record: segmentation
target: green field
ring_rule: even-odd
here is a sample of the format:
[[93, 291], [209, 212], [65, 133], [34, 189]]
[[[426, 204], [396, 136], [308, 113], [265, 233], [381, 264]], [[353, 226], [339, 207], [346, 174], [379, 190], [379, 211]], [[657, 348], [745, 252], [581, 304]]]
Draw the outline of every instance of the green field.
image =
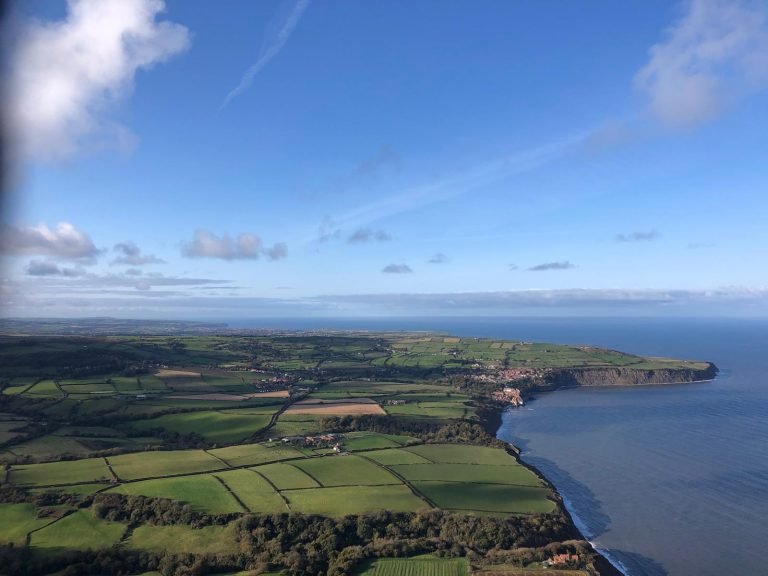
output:
[[320, 487], [320, 484], [304, 472], [299, 468], [286, 463], [275, 463], [258, 466], [255, 470], [269, 480], [279, 490], [287, 490]]
[[281, 443], [277, 443], [272, 445], [260, 444], [247, 444], [209, 450], [209, 454], [224, 461], [230, 466], [235, 467], [253, 465], [283, 460], [293, 458], [303, 457], [303, 454], [294, 448]]
[[290, 462], [291, 464], [299, 468], [318, 481], [324, 487], [342, 486], [368, 486], [392, 484], [399, 484], [399, 480], [384, 469], [371, 462], [353, 455], [330, 455], [325, 457]]
[[113, 469], [121, 480], [132, 480], [144, 478], [154, 478], [163, 476], [194, 473], [219, 469], [226, 467], [221, 461], [201, 450], [185, 450], [181, 451], [159, 451], [120, 455], [109, 459]]
[[355, 451], [399, 447], [408, 444], [420, 442], [417, 439], [410, 436], [374, 433], [366, 432], [353, 432], [345, 435], [343, 442], [344, 448], [349, 451]]
[[291, 511], [309, 514], [319, 514], [335, 517], [353, 514], [360, 514], [373, 512], [378, 510], [401, 511], [413, 511], [428, 508], [426, 503], [414, 495], [406, 486], [401, 484], [386, 486], [353, 486], [300, 490], [291, 490], [282, 493], [289, 503]]
[[543, 486], [542, 482], [531, 472], [522, 466], [487, 465], [479, 464], [472, 465], [462, 464], [408, 464], [391, 466], [390, 468], [410, 481], [429, 480], [438, 480], [467, 483], [506, 484], [539, 487]]
[[464, 559], [448, 559], [419, 557], [417, 558], [381, 558], [367, 562], [364, 568], [356, 574], [360, 576], [469, 576], [468, 562]]
[[278, 513], [288, 511], [284, 501], [265, 478], [252, 469], [241, 469], [216, 474], [215, 476], [225, 483], [228, 488], [234, 493], [245, 506], [248, 511], [255, 513]]
[[433, 481], [413, 481], [413, 486], [421, 493], [435, 503], [438, 507], [450, 510], [458, 510], [491, 513], [528, 514], [552, 512], [555, 508], [555, 503], [547, 498], [550, 492], [545, 488], [496, 484], [464, 483]]
[[213, 442], [220, 442], [224, 443], [240, 441], [252, 436], [267, 425], [276, 409], [265, 409], [259, 413], [255, 412], [256, 408], [246, 411], [231, 410], [223, 411], [204, 411], [166, 415], [151, 419], [138, 421], [132, 426], [137, 429], [146, 431], [159, 428], [185, 434], [196, 433]]
[[126, 543], [128, 548], [160, 552], [168, 551], [173, 553], [200, 554], [231, 554], [236, 552], [233, 526], [213, 526], [196, 529], [185, 526], [158, 526], [142, 525], [135, 529]]
[[441, 445], [423, 445], [410, 447], [405, 449], [436, 463], [459, 463], [516, 466], [518, 465], [514, 458], [502, 450], [495, 448], [457, 444], [445, 444]]
[[118, 544], [127, 527], [123, 524], [98, 520], [89, 510], [78, 510], [32, 534], [31, 547], [51, 550], [80, 549], [94, 549], [105, 548]]
[[403, 449], [388, 449], [384, 450], [374, 451], [365, 454], [365, 457], [385, 465], [429, 464], [430, 461], [419, 455], [411, 451]]
[[11, 503], [0, 503], [0, 518], [3, 520], [0, 523], [0, 543], [12, 543], [17, 546], [24, 544], [27, 533], [40, 528], [53, 521], [51, 518], [38, 518], [37, 513], [37, 509], [34, 505], [27, 503], [9, 504]]
[[111, 476], [103, 458], [91, 459], [13, 466], [10, 475], [11, 483], [22, 486], [44, 486], [62, 484], [78, 484], [96, 481], [108, 481]]
[[244, 511], [237, 501], [221, 483], [211, 475], [204, 474], [174, 478], [161, 478], [123, 484], [109, 490], [118, 493], [170, 499], [189, 504], [196, 511], [218, 514]]

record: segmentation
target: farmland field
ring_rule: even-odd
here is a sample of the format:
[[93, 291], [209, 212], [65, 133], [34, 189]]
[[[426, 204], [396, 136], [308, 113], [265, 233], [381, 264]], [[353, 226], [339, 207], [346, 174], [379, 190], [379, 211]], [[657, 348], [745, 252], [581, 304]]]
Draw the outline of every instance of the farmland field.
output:
[[307, 514], [318, 514], [336, 517], [351, 514], [360, 514], [372, 512], [379, 510], [388, 510], [393, 512], [418, 510], [428, 508], [427, 504], [416, 496], [403, 484], [387, 486], [349, 486], [302, 490], [294, 490], [283, 492], [293, 512], [301, 512]]
[[[42, 553], [23, 560], [68, 558], [89, 547], [102, 550], [86, 561], [124, 562], [118, 549], [139, 550], [148, 563], [139, 567], [120, 566], [121, 573], [206, 573], [206, 561], [224, 562], [215, 569], [233, 571], [256, 567], [289, 574], [326, 573], [338, 548], [380, 540], [381, 549], [402, 554], [397, 540], [408, 541], [407, 549], [431, 552], [465, 549], [443, 527], [465, 534], [484, 574], [483, 555], [504, 552], [491, 535], [503, 530], [509, 546], [530, 545], [533, 530], [539, 543], [559, 545], [574, 535], [548, 487], [484, 430], [487, 415], [500, 409], [490, 395], [513, 378], [554, 367], [611, 367], [640, 370], [701, 368], [702, 364], [633, 356], [596, 348], [462, 338], [425, 334], [259, 334], [28, 337], [0, 335], [0, 383], [0, 463], [6, 466], [0, 487], [0, 542], [13, 542], [22, 555], [27, 542]], [[373, 576], [463, 576], [470, 572], [466, 559], [423, 556], [371, 559], [344, 572]], [[47, 566], [38, 573], [60, 573], [64, 565]], [[535, 575], [542, 563], [531, 561], [524, 571]], [[92, 572], [115, 573], [111, 563]], [[533, 390], [538, 380], [515, 384]], [[203, 559], [203, 554], [226, 555], [226, 559]]]
[[242, 512], [243, 509], [222, 483], [211, 475], [194, 475], [174, 478], [160, 478], [122, 484], [109, 490], [113, 492], [130, 495], [138, 495], [176, 500], [188, 504], [195, 510], [215, 514], [220, 514], [234, 512]]
[[127, 548], [162, 552], [169, 551], [174, 553], [203, 554], [219, 554], [234, 553], [236, 549], [234, 541], [234, 531], [232, 526], [213, 526], [196, 529], [186, 526], [157, 526], [143, 525], [134, 530], [127, 542]]
[[441, 508], [452, 510], [460, 510], [492, 513], [529, 514], [550, 512], [555, 509], [555, 503], [547, 498], [549, 490], [545, 488], [495, 484], [464, 483], [433, 481], [413, 481], [414, 487]]
[[218, 459], [222, 460], [231, 467], [246, 466], [278, 461], [293, 458], [303, 457], [302, 453], [292, 447], [279, 444], [274, 445], [252, 444], [246, 444], [209, 450], [208, 453]]
[[430, 461], [415, 453], [404, 449], [384, 449], [366, 453], [365, 457], [373, 460], [381, 464], [388, 465], [405, 464], [403, 465], [414, 464], [429, 464]]
[[248, 511], [258, 513], [277, 513], [287, 511], [286, 505], [279, 495], [265, 479], [252, 469], [240, 469], [215, 474], [216, 478], [220, 479], [246, 507]]
[[340, 486], [359, 486], [393, 484], [400, 484], [399, 480], [382, 468], [364, 459], [350, 455], [340, 456], [333, 455], [322, 458], [317, 458], [299, 461], [292, 461], [291, 464], [299, 468], [318, 481], [324, 487]]
[[367, 563], [364, 569], [357, 574], [360, 576], [469, 576], [468, 562], [464, 559], [448, 559], [416, 557], [418, 558], [380, 558]]
[[23, 545], [27, 532], [41, 528], [52, 521], [52, 519], [37, 517], [37, 510], [34, 505], [27, 503], [2, 503], [0, 506], [0, 517], [4, 521], [0, 523], [0, 543], [12, 543], [15, 545]]
[[516, 461], [502, 450], [494, 448], [456, 444], [445, 444], [441, 445], [424, 445], [409, 447], [405, 449], [436, 463], [458, 463], [518, 466]]
[[140, 421], [132, 426], [138, 430], [151, 430], [157, 428], [161, 428], [183, 434], [196, 433], [214, 442], [233, 442], [247, 438], [265, 427], [269, 422], [272, 414], [277, 409], [267, 409], [257, 412], [255, 408], [245, 413], [233, 410], [223, 411], [208, 411], [174, 414]]
[[224, 468], [224, 464], [214, 457], [201, 450], [186, 450], [182, 451], [163, 451], [128, 454], [116, 456], [109, 459], [113, 469], [119, 478], [126, 480], [131, 480], [206, 471]]
[[125, 525], [97, 519], [89, 510], [78, 510], [70, 514], [32, 534], [31, 543], [32, 548], [55, 549], [66, 549], [105, 548], [115, 545], [119, 541], [126, 529]]
[[285, 490], [321, 487], [318, 482], [299, 468], [286, 463], [275, 463], [258, 466], [255, 470], [262, 475], [280, 490]]
[[286, 415], [302, 414], [319, 415], [336, 415], [359, 414], [385, 414], [385, 411], [377, 404], [369, 399], [361, 398], [356, 401], [342, 400], [343, 401], [322, 400], [316, 399], [305, 401], [297, 402], [285, 411]]
[[79, 460], [14, 466], [11, 471], [10, 478], [13, 483], [19, 485], [36, 486], [85, 483], [95, 481], [106, 481], [112, 477], [103, 458], [95, 458], [93, 459]]
[[442, 480], [456, 482], [494, 484], [509, 484], [538, 487], [542, 486], [541, 481], [531, 472], [522, 466], [509, 466], [476, 464], [472, 465], [462, 464], [408, 464], [391, 466], [391, 469], [411, 481], [426, 480]]

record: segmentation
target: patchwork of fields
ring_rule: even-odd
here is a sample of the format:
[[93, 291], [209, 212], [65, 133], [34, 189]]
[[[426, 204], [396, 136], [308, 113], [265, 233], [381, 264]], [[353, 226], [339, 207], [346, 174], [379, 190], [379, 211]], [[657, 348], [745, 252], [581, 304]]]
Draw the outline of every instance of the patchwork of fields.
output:
[[[314, 515], [321, 523], [344, 525], [347, 515], [390, 518], [378, 512], [424, 512], [437, 509], [468, 522], [529, 523], [537, 533], [557, 530], [558, 505], [549, 487], [477, 426], [487, 412], [489, 391], [476, 382], [499, 386], [496, 377], [511, 367], [535, 370], [557, 367], [690, 368], [698, 364], [661, 359], [649, 359], [596, 348], [446, 337], [391, 335], [373, 335], [48, 338], [1, 337], [0, 353], [0, 462], [6, 466], [0, 485], [26, 493], [27, 501], [0, 502], [0, 543], [31, 548], [46, 555], [85, 549], [140, 550], [155, 553], [235, 555], [243, 552], [235, 538], [242, 534], [231, 518], [275, 520], [263, 515]], [[465, 576], [471, 572], [467, 559], [426, 557], [369, 559], [358, 573], [367, 576]], [[157, 509], [172, 508], [185, 520], [128, 522], [125, 516], [99, 514], [98, 504], [83, 505], [82, 496], [100, 494], [95, 501], [146, 502], [133, 496], [170, 500], [183, 506], [151, 499]], [[58, 494], [52, 506], [35, 506], [39, 494]], [[530, 572], [511, 567], [485, 573], [509, 576]], [[193, 526], [185, 524], [193, 516], [208, 519]], [[451, 535], [437, 548], [421, 550], [448, 550]], [[412, 518], [440, 518], [439, 511]]]
[[373, 512], [377, 510], [417, 511], [431, 507], [485, 514], [526, 514], [552, 511], [555, 506], [549, 491], [538, 478], [501, 449], [451, 444], [409, 444], [414, 441], [407, 437], [358, 432], [349, 436], [349, 451], [341, 454], [300, 451], [282, 443], [250, 444], [212, 450], [159, 451], [102, 458], [13, 466], [7, 477], [11, 484], [41, 491], [88, 493], [95, 490], [176, 500], [188, 504], [196, 511], [214, 514], [239, 512], [274, 513], [290, 511], [335, 516]]

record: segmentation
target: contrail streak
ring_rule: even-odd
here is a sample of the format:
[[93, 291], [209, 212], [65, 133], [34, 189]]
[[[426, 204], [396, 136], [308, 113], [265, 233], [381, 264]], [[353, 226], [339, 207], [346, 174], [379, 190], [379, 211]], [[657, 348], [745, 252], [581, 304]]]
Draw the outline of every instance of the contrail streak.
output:
[[287, 42], [309, 4], [311, 0], [299, 0], [295, 5], [284, 24], [277, 34], [274, 40], [268, 46], [263, 47], [257, 60], [243, 75], [238, 85], [228, 93], [219, 109], [220, 111], [224, 108], [235, 98], [245, 91], [251, 84], [258, 73], [277, 55]]

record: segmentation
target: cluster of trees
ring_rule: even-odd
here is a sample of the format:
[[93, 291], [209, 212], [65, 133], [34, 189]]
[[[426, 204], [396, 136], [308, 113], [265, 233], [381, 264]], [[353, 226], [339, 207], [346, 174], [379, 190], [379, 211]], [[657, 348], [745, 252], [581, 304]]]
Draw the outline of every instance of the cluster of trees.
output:
[[456, 420], [445, 423], [439, 423], [427, 421], [382, 415], [365, 415], [330, 416], [321, 419], [320, 426], [323, 431], [340, 433], [358, 431], [369, 431], [387, 434], [402, 434], [414, 436], [427, 443], [457, 443], [504, 448], [508, 445], [491, 435], [482, 425], [464, 420]]
[[561, 542], [577, 536], [570, 522], [561, 514], [500, 518], [470, 516], [437, 510], [415, 513], [397, 513], [384, 511], [364, 516], [349, 516], [339, 519], [312, 516], [283, 514], [279, 515], [245, 516], [236, 523], [240, 557], [248, 558], [248, 565], [282, 567], [292, 574], [341, 576], [350, 574], [359, 563], [368, 558], [402, 556], [424, 553], [453, 557], [472, 555], [480, 559], [493, 552], [523, 547], [535, 548]]
[[323, 431], [340, 433], [358, 431], [369, 431], [386, 434], [400, 434], [419, 435], [430, 432], [435, 432], [441, 427], [441, 423], [383, 415], [367, 414], [359, 415], [329, 416], [321, 419], [319, 425]]
[[42, 513], [51, 507], [89, 508], [97, 518], [126, 523], [131, 528], [142, 524], [161, 525], [184, 525], [198, 527], [235, 523], [236, 554], [226, 556], [212, 556], [139, 553], [116, 549], [97, 552], [68, 552], [62, 555], [33, 557], [25, 547], [0, 546], [0, 563], [9, 575], [49, 573], [71, 566], [65, 574], [133, 573], [158, 569], [165, 574], [178, 576], [238, 569], [285, 569], [289, 574], [343, 576], [351, 573], [364, 560], [376, 557], [399, 557], [425, 553], [451, 557], [463, 556], [522, 565], [549, 557], [556, 551], [579, 553], [587, 562], [592, 554], [567, 540], [580, 537], [569, 520], [563, 513], [513, 517], [479, 517], [438, 510], [409, 513], [382, 512], [339, 518], [297, 514], [252, 515], [234, 514], [213, 515], [196, 512], [187, 505], [164, 499], [106, 493], [83, 496], [51, 493], [33, 494], [16, 487], [5, 485], [0, 488], [0, 502], [29, 502], [39, 507]]
[[225, 525], [243, 515], [239, 513], [225, 514], [205, 514], [194, 511], [189, 505], [172, 500], [134, 495], [129, 496], [112, 493], [101, 493], [90, 497], [90, 505], [95, 516], [110, 521], [116, 521], [128, 523], [132, 525], [144, 524], [159, 525], [187, 525], [196, 528], [214, 525]]
[[40, 574], [56, 574], [60, 576], [104, 575], [129, 575], [152, 571], [157, 571], [167, 576], [202, 576], [210, 574], [237, 571], [241, 565], [240, 559], [226, 556], [178, 554], [142, 552], [112, 548], [95, 551], [65, 551], [54, 554], [40, 554], [27, 547], [15, 547], [11, 545], [0, 545], [0, 565], [5, 576], [36, 576]]

